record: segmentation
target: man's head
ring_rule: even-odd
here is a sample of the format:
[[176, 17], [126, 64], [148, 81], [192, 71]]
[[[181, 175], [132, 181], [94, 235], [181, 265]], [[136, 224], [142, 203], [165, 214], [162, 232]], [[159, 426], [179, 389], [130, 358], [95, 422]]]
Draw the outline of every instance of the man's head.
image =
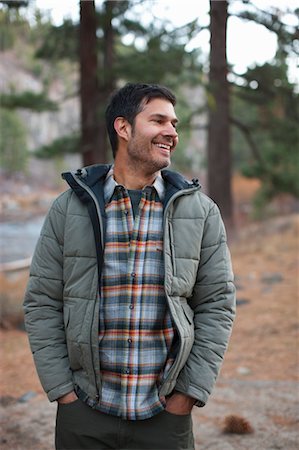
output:
[[161, 99], [171, 103], [174, 107], [176, 103], [176, 99], [173, 93], [168, 89], [166, 87], [155, 84], [128, 83], [122, 88], [115, 92], [112, 96], [106, 110], [106, 125], [112, 149], [113, 155], [115, 158], [118, 146], [118, 135], [115, 128], [115, 120], [119, 117], [124, 118], [131, 126], [134, 131], [135, 120], [136, 116], [142, 111], [145, 106], [154, 99]]

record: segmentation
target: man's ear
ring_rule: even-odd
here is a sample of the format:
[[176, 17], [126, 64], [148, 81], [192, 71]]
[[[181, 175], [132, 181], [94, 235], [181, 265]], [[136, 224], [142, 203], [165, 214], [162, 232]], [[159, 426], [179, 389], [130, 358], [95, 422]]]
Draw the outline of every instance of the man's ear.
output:
[[127, 120], [123, 117], [117, 117], [114, 122], [114, 126], [115, 130], [119, 137], [125, 140], [127, 142], [131, 135], [131, 126]]

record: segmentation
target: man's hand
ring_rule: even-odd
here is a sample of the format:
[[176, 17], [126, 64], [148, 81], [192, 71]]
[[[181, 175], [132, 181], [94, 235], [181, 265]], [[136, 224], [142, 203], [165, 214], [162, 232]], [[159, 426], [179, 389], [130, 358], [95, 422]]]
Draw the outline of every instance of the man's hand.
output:
[[166, 399], [166, 406], [165, 410], [173, 414], [180, 415], [186, 415], [191, 413], [192, 409], [193, 406], [196, 400], [195, 399], [184, 394], [179, 392], [174, 392], [170, 397]]
[[73, 391], [57, 399], [58, 403], [63, 404], [71, 403], [77, 400], [78, 398], [75, 392]]

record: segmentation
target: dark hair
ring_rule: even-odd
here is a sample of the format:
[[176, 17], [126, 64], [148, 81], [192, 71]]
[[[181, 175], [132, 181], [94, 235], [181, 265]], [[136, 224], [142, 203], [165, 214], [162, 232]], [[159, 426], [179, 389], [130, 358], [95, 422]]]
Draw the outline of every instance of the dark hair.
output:
[[124, 117], [133, 127], [136, 115], [141, 112], [144, 105], [154, 98], [162, 98], [167, 100], [174, 105], [176, 104], [176, 99], [173, 93], [165, 87], [160, 85], [154, 84], [128, 83], [122, 88], [114, 92], [111, 97], [105, 113], [106, 123], [108, 134], [112, 149], [114, 158], [117, 150], [118, 140], [117, 134], [114, 127], [114, 122], [117, 117]]

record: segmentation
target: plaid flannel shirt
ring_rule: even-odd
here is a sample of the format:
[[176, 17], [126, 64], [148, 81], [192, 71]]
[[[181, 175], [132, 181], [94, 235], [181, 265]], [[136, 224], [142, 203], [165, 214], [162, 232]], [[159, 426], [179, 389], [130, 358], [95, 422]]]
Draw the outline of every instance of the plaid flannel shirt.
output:
[[127, 190], [115, 182], [112, 170], [107, 177], [104, 189], [106, 205], [107, 224], [101, 294], [99, 334], [99, 350], [102, 386], [101, 400], [97, 407], [100, 411], [130, 420], [146, 419], [164, 410], [164, 400], [159, 398], [158, 387], [173, 362], [171, 348], [176, 334], [168, 308], [164, 290], [163, 233], [163, 209], [161, 201], [164, 194], [164, 182], [160, 175], [154, 184], [143, 189], [138, 211], [134, 220], [130, 198]]

